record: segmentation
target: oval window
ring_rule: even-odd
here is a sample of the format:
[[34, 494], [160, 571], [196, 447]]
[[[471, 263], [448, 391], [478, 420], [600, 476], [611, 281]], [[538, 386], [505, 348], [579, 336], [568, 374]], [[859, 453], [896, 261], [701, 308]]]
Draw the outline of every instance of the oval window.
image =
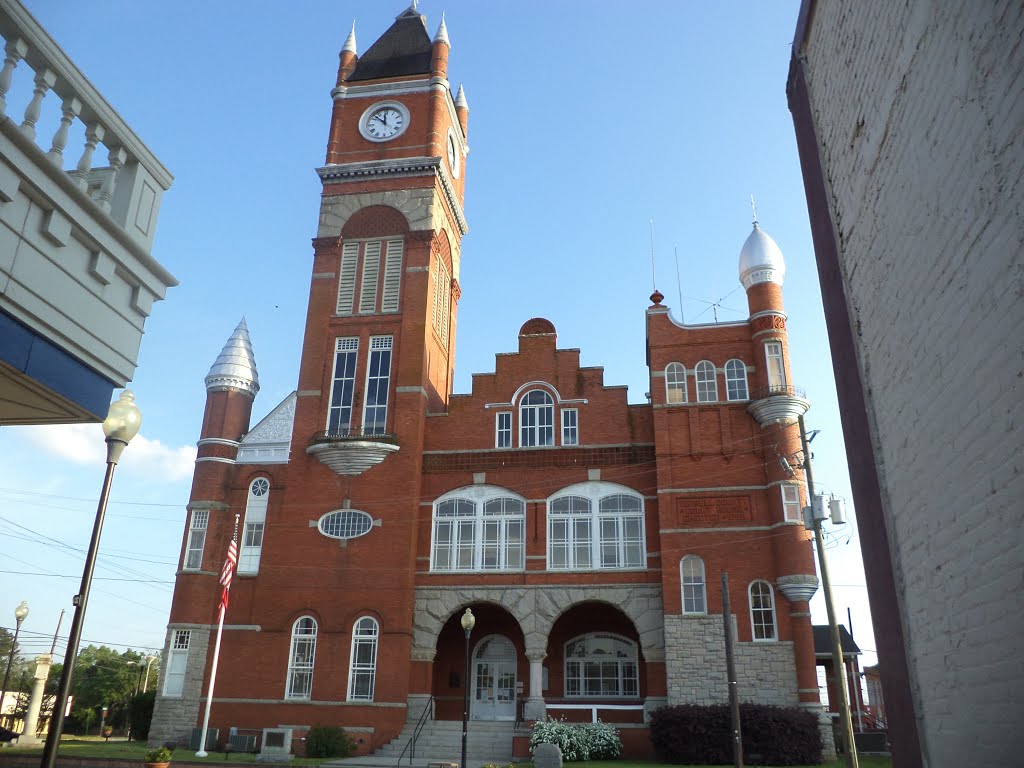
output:
[[318, 524], [319, 531], [325, 536], [340, 539], [351, 539], [367, 534], [373, 526], [373, 520], [369, 514], [358, 510], [338, 510], [326, 514], [321, 517]]

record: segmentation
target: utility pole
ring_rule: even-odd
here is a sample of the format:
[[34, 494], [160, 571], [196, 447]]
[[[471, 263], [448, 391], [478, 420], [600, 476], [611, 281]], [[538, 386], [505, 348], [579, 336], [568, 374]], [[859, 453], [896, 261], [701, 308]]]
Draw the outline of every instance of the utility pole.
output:
[[725, 644], [728, 689], [733, 737], [734, 768], [743, 768], [743, 760], [741, 727], [738, 696], [738, 683], [736, 677], [734, 662], [734, 641], [732, 632], [731, 613], [728, 586], [728, 572], [721, 572], [721, 583], [723, 610], [723, 621]]
[[798, 418], [803, 455], [803, 467], [806, 473], [807, 491], [812, 510], [810, 518], [812, 524], [828, 617], [832, 649], [832, 661], [836, 682], [835, 688], [840, 698], [840, 714], [845, 763], [848, 768], [859, 768], [853, 732], [848, 691], [838, 626], [836, 619], [830, 578], [826, 559], [823, 536], [821, 528], [822, 521], [817, 518], [813, 511], [814, 490], [811, 459], [803, 415]]

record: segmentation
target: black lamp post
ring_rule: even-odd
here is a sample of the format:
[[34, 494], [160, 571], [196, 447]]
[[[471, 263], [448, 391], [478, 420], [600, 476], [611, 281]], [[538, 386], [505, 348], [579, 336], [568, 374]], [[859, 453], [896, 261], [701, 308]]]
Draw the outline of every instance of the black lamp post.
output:
[[85, 616], [94, 568], [114, 470], [126, 445], [138, 432], [141, 425], [141, 414], [134, 402], [134, 394], [128, 390], [123, 390], [117, 401], [111, 404], [108, 414], [102, 425], [107, 446], [106, 470], [89, 547], [87, 553], [79, 592], [74, 598], [75, 611], [71, 627], [60, 681], [54, 702], [40, 768], [54, 768], [61, 734]]
[[461, 759], [460, 768], [466, 768], [467, 756], [468, 723], [469, 715], [470, 689], [471, 672], [470, 665], [470, 636], [476, 621], [471, 609], [467, 608], [461, 619], [461, 625], [465, 634], [465, 666], [464, 689], [464, 704]]
[[16, 628], [14, 635], [3, 681], [2, 687], [0, 687], [0, 720], [2, 720], [3, 708], [6, 695], [9, 677], [17, 645], [17, 641], [22, 623], [29, 613], [28, 605], [26, 601], [22, 601], [15, 610]]

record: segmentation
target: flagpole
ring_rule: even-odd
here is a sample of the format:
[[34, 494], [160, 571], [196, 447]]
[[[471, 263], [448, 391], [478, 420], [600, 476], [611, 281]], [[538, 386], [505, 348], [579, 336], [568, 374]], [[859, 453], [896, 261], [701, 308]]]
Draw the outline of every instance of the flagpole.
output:
[[235, 563], [237, 559], [237, 539], [239, 517], [236, 513], [233, 535], [227, 560], [222, 571], [220, 582], [224, 587], [219, 607], [218, 628], [216, 637], [206, 706], [201, 734], [199, 751], [195, 753], [196, 757], [204, 757], [209, 756], [205, 749], [211, 711], [214, 690], [219, 660], [219, 656], [228, 596]]

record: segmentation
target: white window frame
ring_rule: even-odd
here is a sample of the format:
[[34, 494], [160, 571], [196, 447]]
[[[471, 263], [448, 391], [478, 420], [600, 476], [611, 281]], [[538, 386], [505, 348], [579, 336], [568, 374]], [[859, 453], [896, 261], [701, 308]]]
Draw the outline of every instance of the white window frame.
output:
[[358, 361], [359, 337], [340, 337], [336, 339], [334, 361], [326, 429], [328, 433], [338, 435], [348, 435], [351, 429], [354, 394]]
[[683, 615], [707, 615], [707, 595], [705, 565], [703, 559], [697, 555], [689, 554], [680, 559], [680, 575], [682, 610]]
[[[387, 335], [370, 337], [363, 402], [362, 435], [382, 435], [387, 433], [387, 423], [393, 343], [393, 336]], [[375, 399], [371, 403], [371, 386], [374, 382]], [[386, 368], [379, 362], [386, 354], [387, 358]], [[379, 401], [383, 392], [383, 402]]]
[[551, 446], [555, 445], [554, 426], [554, 399], [547, 390], [534, 388], [524, 393], [519, 403], [520, 447], [540, 447]]
[[562, 426], [561, 435], [561, 444], [564, 446], [575, 446], [579, 444], [579, 412], [577, 408], [563, 408], [561, 411], [561, 422]]
[[[547, 569], [554, 571], [635, 570], [646, 568], [645, 502], [643, 496], [632, 489], [616, 484], [599, 481], [587, 481], [562, 489], [547, 499]], [[623, 503], [631, 506], [634, 501], [637, 509], [623, 509]]]
[[522, 572], [525, 568], [525, 499], [503, 488], [486, 485], [476, 485], [454, 490], [437, 499], [433, 504], [430, 571], [437, 572]]
[[209, 519], [209, 510], [196, 509], [191, 512], [188, 538], [182, 566], [182, 570], [193, 571], [201, 570]]
[[237, 567], [237, 574], [258, 574], [265, 531], [266, 515], [270, 492], [270, 483], [266, 477], [257, 477], [249, 484], [246, 506], [246, 510], [239, 549]]
[[[777, 642], [778, 636], [774, 595], [774, 591], [770, 583], [765, 580], [756, 580], [751, 582], [748, 588], [748, 599], [750, 611], [751, 634], [753, 642]], [[763, 604], [767, 596], [767, 607]], [[755, 586], [758, 593], [755, 598]]]
[[286, 700], [310, 700], [312, 688], [318, 626], [316, 619], [307, 615], [298, 618], [293, 624], [289, 652], [285, 696]]
[[678, 362], [671, 362], [666, 366], [665, 373], [666, 403], [672, 405], [686, 403], [688, 398], [685, 366]]
[[780, 485], [780, 491], [783, 509], [783, 518], [785, 522], [793, 522], [802, 523], [803, 519], [802, 506], [800, 500], [800, 486], [796, 483], [784, 483]]
[[500, 411], [495, 414], [495, 448], [512, 448], [512, 411]]
[[[572, 638], [563, 645], [563, 697], [575, 699], [635, 699], [639, 697], [639, 656], [637, 644], [630, 639], [611, 633], [590, 633]], [[596, 680], [601, 683], [606, 680], [615, 680], [617, 692], [604, 691], [604, 684], [599, 684], [600, 691], [587, 691], [586, 680]], [[613, 640], [617, 649], [614, 653], [592, 651], [588, 646], [593, 642]], [[570, 655], [570, 646], [577, 643], [584, 643], [584, 655]]]
[[744, 401], [749, 400], [749, 388], [748, 384], [746, 364], [741, 360], [733, 358], [727, 361], [724, 368], [725, 374], [727, 401]]
[[[362, 616], [353, 624], [349, 671], [349, 683], [347, 697], [349, 701], [374, 701], [376, 664], [379, 638], [379, 624], [372, 616]], [[360, 690], [361, 683], [368, 683], [364, 690]]]
[[764, 346], [766, 358], [766, 364], [767, 376], [769, 388], [773, 390], [785, 388], [787, 383], [782, 343], [779, 341], [767, 341]]
[[698, 403], [711, 403], [718, 402], [717, 372], [714, 364], [707, 360], [702, 360], [696, 364], [694, 369], [695, 385]]
[[167, 660], [165, 667], [163, 693], [165, 697], [179, 698], [183, 695], [184, 683], [187, 670], [187, 664], [191, 635], [191, 630], [173, 629], [169, 646]]

